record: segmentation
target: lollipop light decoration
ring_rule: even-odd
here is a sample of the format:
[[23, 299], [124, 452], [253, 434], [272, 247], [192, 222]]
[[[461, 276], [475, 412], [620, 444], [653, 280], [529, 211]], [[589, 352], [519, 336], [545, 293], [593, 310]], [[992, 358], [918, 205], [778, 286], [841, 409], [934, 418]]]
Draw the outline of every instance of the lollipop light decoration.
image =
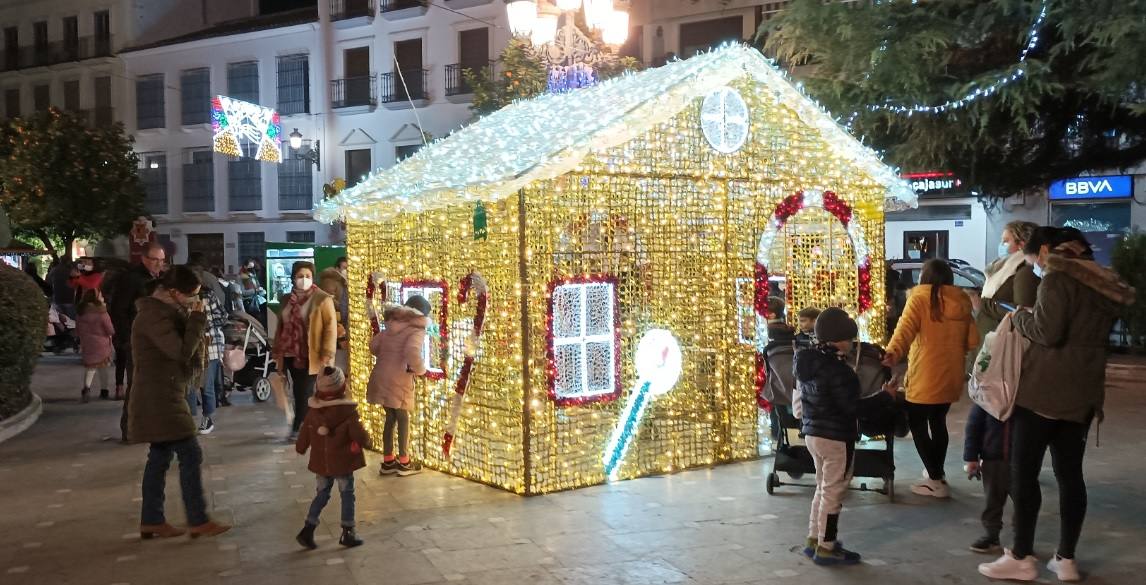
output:
[[610, 481], [618, 479], [619, 468], [646, 411], [652, 400], [669, 392], [679, 380], [682, 370], [682, 354], [678, 341], [672, 333], [665, 329], [651, 329], [642, 336], [638, 344], [635, 360], [638, 379], [627, 401], [621, 417], [608, 442], [603, 455], [604, 473]]

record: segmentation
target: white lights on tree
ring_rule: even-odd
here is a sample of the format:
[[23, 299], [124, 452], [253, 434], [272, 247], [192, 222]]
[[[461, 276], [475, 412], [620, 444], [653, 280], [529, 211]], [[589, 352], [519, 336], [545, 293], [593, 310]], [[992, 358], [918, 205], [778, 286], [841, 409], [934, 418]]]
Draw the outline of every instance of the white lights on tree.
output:
[[537, 6], [535, 0], [512, 0], [506, 4], [506, 9], [511, 31], [516, 35], [521, 36], [531, 36], [538, 17]]
[[713, 149], [725, 154], [732, 154], [739, 150], [747, 140], [750, 125], [748, 107], [738, 92], [728, 87], [722, 87], [710, 93], [703, 101], [701, 112], [701, 123], [703, 134]]
[[683, 363], [680, 345], [674, 335], [666, 329], [652, 329], [642, 335], [638, 344], [635, 359], [636, 372], [638, 378], [619, 420], [604, 451], [602, 460], [606, 477], [611, 481], [617, 479], [620, 465], [630, 444], [637, 433], [642, 418], [652, 400], [669, 392], [676, 384], [681, 376]]
[[531, 35], [531, 40], [534, 46], [540, 46], [554, 42], [556, 38], [558, 25], [558, 15], [550, 14], [539, 14], [536, 18]]
[[609, 16], [602, 30], [602, 39], [606, 44], [615, 45], [621, 45], [625, 43], [628, 37], [629, 31], [629, 14], [621, 10], [613, 10]]
[[578, 10], [581, 6], [582, 3], [581, 0], [556, 0], [556, 7], [562, 11], [571, 11]]

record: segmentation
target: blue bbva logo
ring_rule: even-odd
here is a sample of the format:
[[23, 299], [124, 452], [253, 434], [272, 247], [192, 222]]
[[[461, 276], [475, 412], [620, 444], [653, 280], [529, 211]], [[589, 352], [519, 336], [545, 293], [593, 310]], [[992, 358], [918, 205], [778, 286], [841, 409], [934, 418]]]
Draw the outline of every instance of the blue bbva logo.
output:
[[1133, 177], [1125, 175], [1113, 176], [1080, 177], [1056, 181], [1050, 185], [1050, 200], [1076, 199], [1130, 198], [1133, 193]]

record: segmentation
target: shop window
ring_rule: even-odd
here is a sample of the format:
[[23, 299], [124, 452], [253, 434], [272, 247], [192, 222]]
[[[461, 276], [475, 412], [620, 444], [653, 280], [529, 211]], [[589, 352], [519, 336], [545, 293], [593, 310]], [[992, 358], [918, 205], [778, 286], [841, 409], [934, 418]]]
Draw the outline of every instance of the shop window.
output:
[[589, 277], [556, 282], [551, 285], [549, 312], [549, 352], [550, 396], [558, 405], [565, 406], [604, 400], [615, 400], [619, 395], [619, 344], [618, 305], [615, 280], [611, 278]]

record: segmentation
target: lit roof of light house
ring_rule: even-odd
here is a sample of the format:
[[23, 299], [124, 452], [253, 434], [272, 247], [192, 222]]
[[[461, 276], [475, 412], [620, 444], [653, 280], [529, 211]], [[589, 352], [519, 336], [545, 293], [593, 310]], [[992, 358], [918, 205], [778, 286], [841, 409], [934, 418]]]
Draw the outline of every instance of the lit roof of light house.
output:
[[793, 109], [802, 121], [815, 129], [839, 155], [867, 173], [871, 179], [887, 188], [888, 203], [900, 208], [917, 205], [916, 194], [896, 170], [882, 162], [878, 155], [850, 135], [831, 115], [805, 95], [758, 50], [741, 45], [729, 45], [688, 59], [608, 80], [592, 87], [564, 93], [546, 94], [512, 104], [428, 146], [393, 167], [374, 172], [352, 188], [315, 206], [315, 218], [328, 223], [341, 219], [357, 221], [385, 221], [404, 211], [421, 212], [479, 200], [488, 202], [499, 200], [534, 182], [559, 176], [575, 169], [589, 154], [625, 143], [673, 117], [712, 90], [748, 75], [774, 92], [778, 101]]

